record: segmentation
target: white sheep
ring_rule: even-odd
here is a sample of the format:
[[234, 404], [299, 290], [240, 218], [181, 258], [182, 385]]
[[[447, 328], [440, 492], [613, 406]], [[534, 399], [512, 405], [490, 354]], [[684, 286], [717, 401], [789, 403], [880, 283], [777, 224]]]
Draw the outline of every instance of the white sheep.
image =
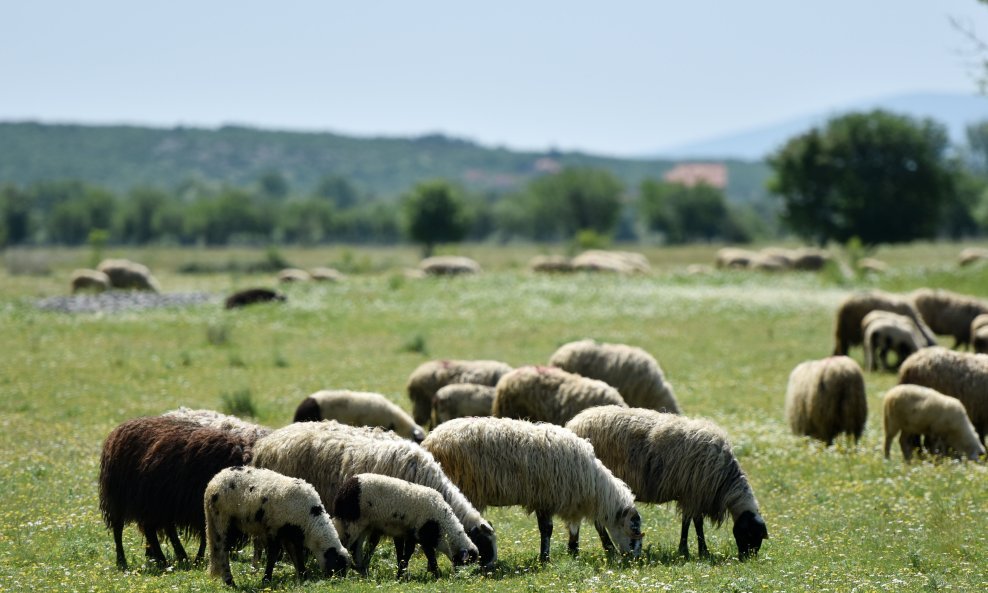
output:
[[526, 419], [534, 422], [539, 421], [562, 425], [579, 412], [589, 407], [601, 405], [627, 405], [617, 390], [603, 381], [584, 377], [555, 367], [539, 366], [524, 366], [506, 374], [497, 384], [491, 412], [493, 416], [507, 418]]
[[280, 283], [303, 283], [311, 281], [312, 279], [311, 275], [305, 270], [297, 268], [285, 268], [278, 271], [277, 278]]
[[901, 432], [899, 442], [903, 457], [907, 462], [911, 459], [913, 450], [920, 436], [924, 436], [927, 442], [943, 443], [959, 454], [973, 460], [986, 453], [961, 402], [930, 388], [911, 384], [901, 384], [886, 392], [883, 401], [883, 419], [885, 432], [884, 451], [885, 458], [889, 458], [892, 440]]
[[305, 551], [312, 553], [326, 577], [334, 573], [343, 575], [350, 561], [350, 555], [339, 539], [337, 531], [314, 488], [303, 480], [289, 477], [266, 469], [247, 467], [237, 467], [223, 470], [216, 474], [207, 485], [203, 499], [206, 522], [206, 538], [209, 542], [210, 552], [209, 572], [212, 577], [221, 577], [225, 584], [234, 586], [230, 565], [229, 552], [242, 534], [262, 540], [266, 544], [267, 560], [263, 581], [267, 582], [271, 580], [275, 563], [283, 547], [293, 562], [300, 580], [305, 575]]
[[971, 334], [971, 349], [976, 353], [983, 354], [988, 353], [988, 314], [982, 314], [974, 318], [971, 323], [970, 336]]
[[681, 413], [672, 388], [655, 358], [644, 349], [630, 345], [600, 342], [590, 339], [586, 339], [561, 345], [550, 357], [549, 364], [582, 376], [603, 381], [617, 389], [628, 406], [652, 409], [674, 413]]
[[481, 266], [473, 259], [463, 256], [442, 255], [429, 257], [420, 261], [419, 266], [419, 270], [430, 276], [438, 276], [461, 275], [476, 274], [481, 272]]
[[369, 538], [371, 550], [382, 535], [393, 538], [398, 558], [398, 579], [404, 574], [416, 544], [420, 544], [428, 562], [428, 569], [435, 577], [439, 576], [436, 554], [437, 549], [449, 557], [454, 567], [475, 561], [479, 550], [469, 539], [452, 509], [439, 492], [431, 488], [381, 474], [363, 473], [352, 477], [343, 483], [333, 503], [333, 513], [335, 524], [347, 548], [354, 550], [355, 564], [365, 572], [371, 558], [361, 558], [362, 543]]
[[829, 447], [839, 433], [851, 434], [856, 444], [863, 432], [867, 418], [867, 405], [863, 373], [859, 365], [851, 358], [844, 356], [832, 356], [824, 359], [806, 361], [796, 366], [789, 377], [785, 399], [785, 413], [793, 434], [805, 435], [824, 441]]
[[573, 270], [595, 272], [613, 272], [622, 274], [641, 273], [647, 273], [651, 270], [647, 258], [642, 254], [633, 252], [602, 250], [587, 250], [574, 257], [570, 262]]
[[689, 557], [687, 540], [691, 520], [695, 526], [699, 555], [704, 558], [708, 553], [703, 531], [703, 518], [709, 518], [719, 526], [729, 511], [734, 522], [733, 532], [741, 560], [757, 553], [763, 539], [769, 536], [750, 485], [733, 452], [725, 432], [712, 422], [644, 409], [603, 406], [582, 411], [565, 426], [579, 436], [589, 440], [600, 460], [631, 488], [639, 502], [662, 503], [675, 500], [683, 516], [679, 554]]
[[71, 289], [73, 293], [84, 291], [103, 292], [109, 289], [111, 285], [109, 277], [104, 273], [98, 270], [82, 269], [76, 269], [71, 274]]
[[718, 268], [741, 269], [748, 268], [751, 264], [751, 262], [759, 258], [759, 253], [745, 249], [729, 247], [725, 247], [718, 250], [715, 257], [715, 266]]
[[410, 415], [385, 396], [379, 393], [344, 390], [320, 390], [306, 397], [298, 406], [292, 422], [331, 420], [355, 426], [378, 426], [395, 432], [402, 437], [421, 442], [424, 437], [424, 430], [414, 421]]
[[621, 553], [637, 557], [641, 550], [641, 518], [635, 506], [632, 491], [598, 460], [591, 445], [568, 430], [556, 425], [503, 418], [458, 418], [440, 425], [427, 436], [422, 446], [436, 458], [451, 479], [481, 511], [489, 506], [522, 506], [527, 512], [536, 514], [540, 535], [540, 560], [548, 561], [553, 516], [557, 515], [567, 522], [570, 534], [570, 552], [577, 553], [580, 523], [585, 517], [593, 520], [599, 532], [610, 534]]
[[125, 259], [105, 259], [98, 264], [97, 269], [108, 277], [111, 288], [144, 290], [160, 292], [159, 284], [150, 271], [148, 267], [142, 264]]
[[410, 374], [407, 383], [407, 392], [413, 407], [413, 419], [422, 426], [430, 421], [433, 399], [439, 388], [452, 383], [470, 383], [491, 386], [495, 386], [501, 377], [512, 370], [511, 366], [503, 362], [491, 360], [450, 360], [445, 359], [429, 361], [421, 364]]
[[433, 401], [433, 411], [432, 422], [434, 426], [455, 418], [471, 416], [490, 416], [495, 392], [495, 387], [466, 383], [454, 383], [443, 387], [437, 391]]
[[910, 301], [900, 296], [880, 291], [868, 291], [851, 294], [842, 301], [837, 310], [834, 333], [835, 337], [834, 355], [847, 355], [851, 346], [861, 344], [863, 340], [862, 320], [870, 311], [877, 310], [891, 311], [909, 317], [919, 328], [925, 339], [925, 346], [931, 346], [936, 344], [934, 333], [925, 323], [919, 313]]
[[935, 290], [924, 288], [915, 291], [911, 294], [913, 303], [926, 323], [934, 333], [942, 335], [949, 335], [955, 338], [954, 348], [968, 346], [971, 340], [971, 324], [975, 317], [982, 314], [988, 314], [988, 302], [966, 295], [940, 289]]
[[957, 399], [962, 403], [983, 445], [988, 434], [988, 355], [957, 352], [941, 347], [923, 349], [908, 358], [899, 369], [899, 384], [908, 383], [925, 386]]
[[324, 282], [340, 282], [346, 279], [346, 276], [335, 268], [323, 267], [316, 267], [309, 270], [310, 277], [313, 281]]
[[[864, 333], [864, 351], [865, 369], [872, 371], [878, 370], [879, 362], [885, 370], [896, 370], [908, 356], [925, 346], [925, 339], [916, 324], [908, 317], [887, 311], [876, 310], [868, 313], [862, 320], [862, 326]], [[889, 351], [896, 353], [896, 362], [894, 366], [887, 361]]]
[[496, 535], [492, 527], [448, 478], [434, 458], [420, 446], [391, 432], [377, 428], [355, 427], [332, 421], [294, 423], [277, 430], [257, 443], [254, 449], [253, 464], [306, 480], [314, 486], [324, 501], [331, 505], [343, 483], [352, 476], [361, 473], [377, 473], [424, 485], [439, 491], [451, 507], [480, 553], [480, 561], [484, 567], [492, 567], [497, 558]]

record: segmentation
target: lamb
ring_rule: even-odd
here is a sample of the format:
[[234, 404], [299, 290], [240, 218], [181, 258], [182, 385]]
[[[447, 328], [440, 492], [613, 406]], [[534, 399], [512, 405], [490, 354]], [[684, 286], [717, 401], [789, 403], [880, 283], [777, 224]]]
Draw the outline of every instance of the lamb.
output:
[[[870, 371], [878, 370], [879, 361], [884, 369], [897, 369], [906, 358], [924, 346], [925, 340], [915, 323], [909, 317], [886, 311], [876, 310], [868, 313], [862, 320], [862, 325], [864, 332], [865, 368]], [[894, 351], [897, 357], [895, 365], [891, 365], [888, 361], [888, 351]]]
[[328, 419], [355, 426], [377, 426], [393, 431], [402, 436], [420, 443], [425, 436], [423, 428], [417, 425], [410, 415], [382, 394], [377, 393], [343, 390], [321, 390], [305, 398], [297, 407], [293, 422], [316, 421]]
[[862, 435], [867, 418], [867, 405], [863, 373], [859, 365], [851, 358], [844, 356], [834, 356], [823, 359], [806, 361], [796, 366], [789, 377], [785, 400], [785, 413], [793, 434], [805, 435], [824, 441], [829, 447], [839, 433], [851, 434], [856, 444]]
[[97, 270], [108, 276], [111, 288], [145, 290], [155, 292], [160, 292], [159, 285], [147, 266], [125, 259], [106, 259], [99, 263]]
[[925, 288], [914, 291], [911, 296], [914, 305], [932, 331], [937, 334], [953, 336], [955, 340], [954, 348], [967, 347], [971, 340], [971, 324], [975, 317], [981, 314], [988, 314], [988, 303], [972, 297], [941, 289], [933, 290]]
[[[362, 473], [350, 478], [343, 483], [333, 503], [333, 512], [337, 528], [347, 546], [359, 554], [364, 540], [370, 538], [374, 543], [382, 535], [393, 537], [398, 558], [398, 579], [406, 572], [409, 559], [417, 543], [421, 546], [428, 562], [428, 569], [435, 577], [439, 576], [436, 554], [437, 548], [449, 557], [454, 567], [476, 561], [479, 553], [477, 548], [469, 539], [452, 509], [439, 492], [429, 487], [378, 474]], [[363, 559], [358, 556], [356, 564], [366, 570], [370, 558]]]
[[294, 423], [277, 430], [257, 443], [254, 450], [254, 465], [306, 480], [314, 486], [324, 502], [331, 505], [346, 479], [360, 473], [379, 473], [437, 489], [451, 507], [471, 540], [478, 547], [481, 563], [486, 568], [492, 567], [497, 558], [496, 534], [490, 525], [447, 477], [435, 459], [418, 445], [380, 428], [354, 427], [331, 421]]
[[970, 336], [971, 334], [971, 349], [976, 353], [983, 354], [988, 353], [988, 314], [983, 314], [977, 316], [971, 323]]
[[454, 383], [443, 387], [437, 391], [433, 401], [432, 425], [435, 426], [455, 418], [471, 416], [490, 416], [496, 388], [490, 386], [462, 383]]
[[629, 345], [596, 342], [592, 338], [564, 344], [550, 357], [549, 364], [586, 377], [603, 381], [617, 389], [628, 406], [652, 409], [674, 413], [681, 413], [672, 388], [655, 358], [643, 349]]
[[602, 462], [631, 487], [637, 501], [659, 504], [675, 500], [683, 516], [679, 553], [689, 558], [687, 543], [690, 521], [695, 525], [699, 556], [706, 557], [708, 553], [702, 527], [705, 516], [719, 526], [729, 511], [734, 522], [733, 532], [741, 561], [758, 553], [763, 539], [768, 537], [766, 526], [751, 488], [723, 430], [712, 422], [643, 409], [602, 406], [583, 411], [567, 423], [566, 427], [582, 438], [588, 439]]
[[[202, 497], [208, 482], [219, 471], [227, 467], [243, 465], [250, 461], [251, 449], [247, 440], [231, 432], [197, 424], [186, 419], [163, 416], [137, 418], [123, 422], [111, 431], [103, 445], [100, 462], [99, 483], [99, 506], [105, 523], [114, 533], [117, 566], [126, 570], [127, 562], [122, 543], [122, 531], [125, 523], [136, 522], [145, 535], [147, 556], [163, 567], [167, 563], [156, 534], [163, 529], [173, 545], [177, 562], [189, 559], [177, 535], [177, 528], [183, 528], [202, 539], [205, 529]], [[202, 560], [201, 546], [196, 561]]]
[[71, 275], [71, 285], [72, 293], [83, 292], [81, 291], [104, 292], [110, 288], [110, 281], [108, 276], [104, 273], [96, 270], [84, 269], [75, 269]]
[[936, 340], [932, 331], [925, 323], [916, 308], [907, 300], [897, 295], [880, 291], [857, 292], [845, 298], [839, 306], [836, 317], [834, 355], [847, 355], [850, 347], [863, 343], [862, 320], [867, 313], [874, 310], [885, 310], [907, 316], [916, 324], [925, 339], [925, 346], [936, 345]]
[[986, 453], [961, 402], [930, 388], [911, 384], [901, 384], [886, 392], [883, 402], [883, 418], [885, 431], [884, 454], [888, 460], [892, 439], [901, 432], [899, 441], [904, 460], [910, 462], [915, 444], [921, 435], [925, 436], [928, 442], [942, 442], [956, 452], [974, 460]]
[[278, 302], [285, 302], [286, 298], [284, 294], [277, 291], [265, 288], [250, 288], [235, 292], [226, 298], [224, 304], [225, 309], [231, 309], [238, 308], [257, 303]]
[[535, 366], [519, 367], [504, 376], [497, 384], [491, 413], [494, 417], [525, 419], [535, 422], [539, 421], [562, 425], [579, 412], [589, 407], [603, 405], [616, 405], [627, 406], [617, 389], [602, 381], [581, 376], [555, 367]]
[[577, 553], [580, 523], [583, 518], [591, 518], [607, 548], [607, 532], [616, 543], [621, 553], [637, 557], [641, 550], [641, 518], [635, 506], [632, 491], [595, 457], [593, 446], [570, 431], [556, 425], [504, 418], [458, 418], [440, 425], [427, 436], [421, 446], [431, 453], [466, 496], [481, 511], [490, 506], [521, 506], [529, 513], [535, 512], [540, 533], [540, 561], [549, 562], [553, 515], [557, 515], [567, 522], [570, 534], [569, 547], [571, 553]]
[[985, 387], [988, 383], [988, 355], [956, 352], [942, 347], [923, 349], [908, 358], [899, 369], [899, 384], [907, 383], [925, 386], [957, 399], [962, 403], [982, 443], [988, 434], [988, 392]]
[[283, 546], [293, 562], [300, 580], [305, 576], [305, 551], [312, 553], [325, 575], [337, 574], [344, 575], [351, 556], [341, 543], [335, 527], [314, 488], [304, 481], [261, 468], [233, 467], [218, 472], [206, 486], [203, 501], [206, 524], [206, 537], [210, 546], [209, 574], [214, 577], [221, 577], [226, 585], [234, 586], [230, 564], [229, 553], [241, 536], [246, 535], [263, 540], [267, 549], [267, 562], [262, 582], [271, 581], [275, 563]]
[[423, 425], [430, 421], [433, 397], [440, 388], [451, 383], [470, 383], [491, 386], [495, 386], [501, 377], [511, 371], [512, 367], [505, 363], [491, 360], [436, 360], [423, 363], [411, 373], [407, 382], [407, 392], [413, 407], [413, 417], [416, 423]]

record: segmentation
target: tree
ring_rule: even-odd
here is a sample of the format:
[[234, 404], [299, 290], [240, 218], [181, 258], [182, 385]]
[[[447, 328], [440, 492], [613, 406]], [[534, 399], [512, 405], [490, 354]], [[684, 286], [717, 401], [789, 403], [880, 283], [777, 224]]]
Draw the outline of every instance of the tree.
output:
[[947, 158], [948, 139], [945, 127], [928, 119], [921, 120], [877, 110], [869, 113], [854, 113], [830, 120], [823, 129], [815, 128], [790, 140], [768, 159], [775, 174], [768, 187], [783, 200], [783, 221], [796, 234], [821, 244], [829, 240], [844, 242], [856, 236], [866, 244], [906, 241], [934, 236], [948, 207], [957, 201], [957, 165]]
[[463, 200], [458, 189], [442, 179], [419, 183], [402, 201], [406, 218], [406, 228], [408, 235], [414, 242], [422, 244], [425, 256], [431, 255], [436, 244], [461, 241], [469, 229], [470, 222], [467, 218]]
[[603, 235], [610, 235], [616, 226], [621, 209], [622, 184], [608, 171], [586, 168], [570, 167], [556, 174], [538, 178], [529, 185], [530, 215], [536, 220], [540, 235], [548, 231], [554, 236], [536, 236], [535, 239], [570, 239], [581, 231], [591, 230]]
[[640, 189], [640, 209], [649, 228], [663, 233], [669, 243], [681, 243], [722, 239], [734, 242], [750, 240], [748, 236], [735, 221], [726, 201], [723, 191], [708, 184], [702, 183], [692, 186], [676, 183], [661, 182], [649, 179], [643, 182]]
[[31, 240], [34, 230], [31, 217], [32, 197], [26, 192], [13, 185], [5, 185], [0, 190], [0, 247], [26, 243]]
[[345, 209], [350, 208], [356, 205], [360, 198], [359, 192], [347, 178], [337, 175], [331, 175], [322, 178], [317, 185], [314, 193], [316, 196], [330, 200], [337, 209]]

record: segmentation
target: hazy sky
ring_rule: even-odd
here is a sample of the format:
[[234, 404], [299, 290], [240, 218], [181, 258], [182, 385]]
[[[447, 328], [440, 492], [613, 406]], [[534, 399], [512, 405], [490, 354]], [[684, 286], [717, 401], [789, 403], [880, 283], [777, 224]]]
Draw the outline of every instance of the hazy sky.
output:
[[623, 155], [641, 153], [847, 105], [856, 101], [918, 91], [975, 93], [976, 60], [972, 44], [949, 22], [951, 16], [988, 39], [988, 8], [974, 0], [718, 0], [563, 2], [503, 0], [483, 3], [447, 0], [363, 1], [291, 1], [171, 0], [167, 2], [25, 0], [0, 3], [0, 120], [217, 126], [226, 123], [367, 135], [409, 135], [438, 131], [492, 145], [537, 149], [552, 147]]

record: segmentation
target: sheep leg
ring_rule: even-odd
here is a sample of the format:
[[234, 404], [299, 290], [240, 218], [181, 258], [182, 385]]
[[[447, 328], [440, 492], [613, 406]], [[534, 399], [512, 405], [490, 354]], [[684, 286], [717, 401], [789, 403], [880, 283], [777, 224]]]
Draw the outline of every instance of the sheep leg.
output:
[[902, 432], [899, 437], [900, 448], [905, 461], [911, 461], [912, 453], [914, 447], [913, 442], [913, 435]]
[[204, 561], [205, 557], [205, 550], [206, 546], [205, 535], [204, 533], [200, 538], [199, 544], [194, 561], [194, 564], [199, 565]]
[[705, 540], [703, 528], [703, 516], [697, 516], [693, 518], [693, 524], [696, 532], [698, 543], [698, 554], [700, 558], [709, 558], [709, 552]]
[[407, 572], [407, 567], [415, 545], [414, 538], [410, 537], [393, 537], [396, 555], [397, 569], [397, 579], [401, 579]]
[[377, 532], [369, 534], [366, 540], [363, 553], [364, 573], [366, 575], [373, 554], [381, 538], [381, 533]]
[[295, 567], [299, 582], [305, 579], [305, 553], [302, 541], [294, 538], [289, 538], [284, 543], [284, 547]]
[[691, 519], [684, 516], [681, 527], [681, 537], [678, 552], [683, 557], [688, 560], [690, 556], [688, 546], [688, 538]]
[[116, 562], [118, 569], [127, 570], [127, 562], [125, 553], [123, 548], [122, 541], [123, 521], [115, 519], [112, 522], [112, 530], [115, 543], [116, 558]]
[[544, 563], [548, 562], [550, 558], [550, 540], [553, 528], [552, 521], [552, 514], [549, 512], [537, 511], [536, 514], [540, 536], [540, 561]]
[[176, 528], [174, 524], [171, 524], [165, 527], [165, 533], [169, 540], [174, 550], [175, 556], [175, 561], [178, 562], [187, 561], [188, 557], [186, 552], [178, 535]]
[[568, 525], [569, 532], [568, 551], [572, 556], [576, 556], [579, 550], [580, 522], [575, 522]]
[[144, 532], [146, 541], [145, 548], [145, 553], [146, 557], [154, 561], [158, 566], [163, 567], [167, 565], [166, 559], [159, 542], [157, 534], [157, 527], [145, 525], [142, 528]]
[[615, 547], [606, 530], [603, 524], [595, 521], [594, 526], [600, 538], [604, 550], [609, 553], [615, 551]]
[[266, 555], [267, 555], [264, 574], [262, 578], [262, 583], [267, 583], [272, 579], [274, 566], [281, 554], [281, 545], [276, 538], [269, 538], [266, 543]]

